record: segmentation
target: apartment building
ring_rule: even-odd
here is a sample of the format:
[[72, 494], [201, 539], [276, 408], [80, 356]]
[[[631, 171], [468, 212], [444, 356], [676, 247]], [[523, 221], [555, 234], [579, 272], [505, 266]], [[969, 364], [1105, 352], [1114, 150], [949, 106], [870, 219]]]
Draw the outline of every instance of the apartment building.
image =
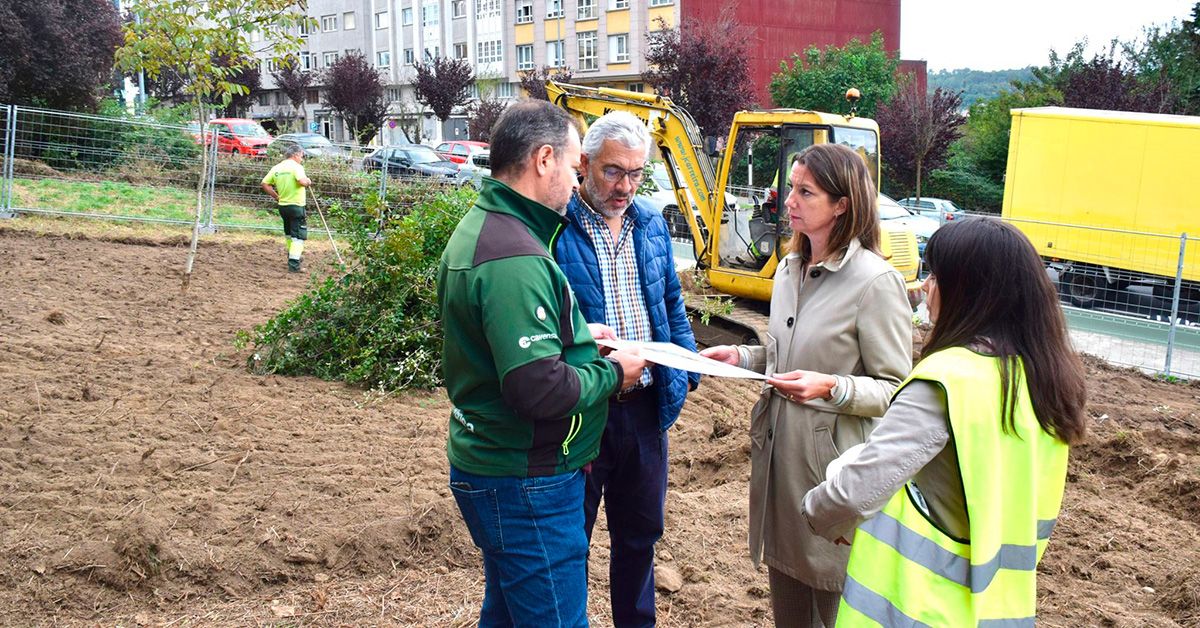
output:
[[[316, 24], [300, 33], [304, 40], [300, 53], [301, 68], [318, 74], [343, 55], [358, 50], [377, 67], [385, 86], [389, 109], [379, 143], [401, 142], [404, 127], [419, 127], [422, 141], [431, 142], [466, 137], [466, 114], [460, 111], [443, 124], [415, 102], [412, 83], [415, 78], [414, 61], [441, 56], [469, 60], [480, 84], [499, 98], [512, 99], [520, 97], [519, 72], [541, 66], [569, 66], [574, 73], [573, 82], [605, 85], [640, 91], [647, 35], [653, 28], [677, 26], [681, 0], [308, 0], [307, 11]], [[267, 125], [285, 123], [295, 116], [289, 100], [274, 86], [268, 52], [263, 51], [262, 93], [249, 114]], [[325, 87], [318, 79], [309, 91], [303, 121], [306, 128], [337, 141], [351, 141], [344, 123], [323, 105]], [[476, 86], [471, 97], [480, 95]]]

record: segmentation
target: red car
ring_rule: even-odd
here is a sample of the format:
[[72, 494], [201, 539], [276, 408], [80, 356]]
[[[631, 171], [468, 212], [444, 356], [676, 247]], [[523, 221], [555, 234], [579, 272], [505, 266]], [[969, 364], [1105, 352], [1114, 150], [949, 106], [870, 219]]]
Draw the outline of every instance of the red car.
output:
[[[221, 118], [209, 121], [209, 132], [215, 134], [218, 142], [218, 151], [255, 157], [263, 157], [266, 153], [267, 145], [271, 142], [272, 138], [266, 130], [257, 122], [253, 120], [240, 118]], [[210, 134], [206, 139], [206, 144], [212, 139]]]
[[489, 150], [489, 144], [485, 142], [473, 141], [449, 141], [438, 145], [434, 150], [445, 159], [458, 164], [466, 163], [470, 156]]

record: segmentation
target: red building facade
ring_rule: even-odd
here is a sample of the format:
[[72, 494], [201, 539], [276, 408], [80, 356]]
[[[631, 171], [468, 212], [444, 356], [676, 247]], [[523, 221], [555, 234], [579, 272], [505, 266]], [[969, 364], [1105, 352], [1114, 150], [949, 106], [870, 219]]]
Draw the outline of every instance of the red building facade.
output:
[[[750, 71], [755, 90], [755, 98], [761, 108], [774, 107], [767, 88], [773, 75], [779, 71], [780, 63], [810, 47], [842, 46], [856, 38], [866, 43], [875, 31], [881, 32], [886, 50], [896, 53], [900, 46], [901, 0], [735, 0], [735, 15], [738, 22], [750, 28], [754, 38], [750, 50]], [[714, 22], [726, 4], [726, 0], [685, 0], [680, 3], [680, 19], [683, 24]], [[903, 62], [901, 71], [915, 73], [920, 88], [924, 88], [925, 81], [924, 62]]]

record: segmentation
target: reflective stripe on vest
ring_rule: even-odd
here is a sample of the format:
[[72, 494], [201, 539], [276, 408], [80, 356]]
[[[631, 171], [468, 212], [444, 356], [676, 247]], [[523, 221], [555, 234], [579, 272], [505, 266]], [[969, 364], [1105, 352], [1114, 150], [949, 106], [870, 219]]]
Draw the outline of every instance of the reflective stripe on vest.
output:
[[958, 455], [970, 527], [970, 542], [957, 541], [936, 527], [907, 486], [896, 494], [878, 515], [862, 524], [855, 533], [837, 626], [946, 626], [1033, 627], [1036, 604], [1036, 568], [1055, 525], [1065, 484], [1067, 446], [1039, 429], [1019, 362], [1013, 370], [1018, 377], [1014, 418], [1016, 434], [1004, 434], [1000, 419], [1000, 382], [997, 359], [961, 349], [949, 349], [933, 354], [917, 365], [910, 378], [938, 382], [946, 392], [953, 442]]

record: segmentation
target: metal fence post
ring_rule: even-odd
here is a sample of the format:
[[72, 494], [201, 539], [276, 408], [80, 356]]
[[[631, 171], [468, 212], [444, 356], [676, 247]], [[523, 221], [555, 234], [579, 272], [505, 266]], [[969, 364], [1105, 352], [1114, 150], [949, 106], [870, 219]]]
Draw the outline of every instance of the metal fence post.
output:
[[12, 210], [13, 204], [15, 163], [16, 115], [17, 107], [13, 105], [5, 105], [6, 123], [4, 131], [5, 142], [3, 179], [0, 183], [0, 195], [2, 202], [0, 206], [0, 218], [12, 218], [16, 216]]
[[1186, 247], [1188, 237], [1186, 232], [1180, 235], [1180, 245], [1177, 269], [1175, 280], [1167, 343], [1165, 370], [1165, 376], [1171, 376], [1173, 351], [1177, 326], [1179, 322], [1178, 316], [1181, 294]]
[[211, 146], [208, 165], [208, 169], [206, 172], [206, 184], [208, 189], [204, 196], [206, 206], [204, 209], [205, 214], [204, 223], [201, 228], [201, 233], [205, 235], [210, 235], [216, 232], [216, 227], [214, 223], [215, 203], [215, 182], [217, 173], [218, 141], [214, 136]]

